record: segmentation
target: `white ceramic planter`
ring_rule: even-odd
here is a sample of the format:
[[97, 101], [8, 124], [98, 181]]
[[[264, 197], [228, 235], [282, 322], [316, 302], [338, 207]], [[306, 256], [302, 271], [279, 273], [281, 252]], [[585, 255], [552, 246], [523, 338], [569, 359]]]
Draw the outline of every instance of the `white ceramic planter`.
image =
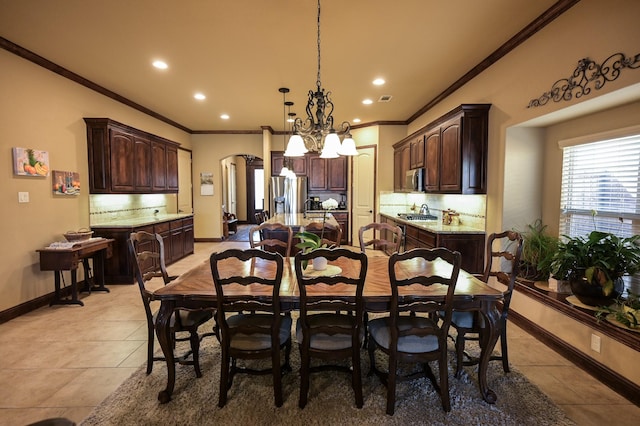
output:
[[314, 258], [312, 261], [313, 269], [319, 271], [325, 270], [327, 268], [327, 264], [328, 262], [326, 258], [322, 257], [317, 257], [319, 258]]

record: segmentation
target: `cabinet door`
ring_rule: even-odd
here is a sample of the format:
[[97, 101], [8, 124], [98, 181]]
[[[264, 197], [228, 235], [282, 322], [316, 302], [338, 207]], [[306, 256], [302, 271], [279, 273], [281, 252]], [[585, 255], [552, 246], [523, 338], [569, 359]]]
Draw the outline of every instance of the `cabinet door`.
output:
[[394, 191], [398, 192], [402, 190], [403, 181], [404, 177], [402, 174], [402, 154], [401, 150], [396, 149], [394, 152]]
[[133, 192], [135, 188], [134, 169], [134, 163], [132, 160], [134, 157], [134, 140], [132, 135], [116, 130], [111, 130], [110, 145], [111, 190], [115, 192]]
[[349, 232], [348, 234], [349, 228], [348, 213], [338, 213], [334, 212], [333, 215], [336, 220], [342, 229], [342, 234], [341, 245], [346, 245], [349, 241]]
[[283, 168], [284, 162], [285, 156], [284, 158], [283, 152], [272, 151], [271, 154], [271, 176], [279, 176], [280, 172]]
[[284, 152], [280, 151], [271, 151], [271, 176], [278, 176], [285, 163], [289, 165], [287, 166], [298, 176], [307, 176], [307, 160], [306, 156], [298, 157], [284, 157]]
[[165, 191], [167, 188], [167, 160], [166, 145], [161, 142], [152, 142], [152, 162], [153, 190], [158, 191]]
[[309, 157], [309, 167], [308, 186], [309, 192], [316, 191], [325, 191], [327, 188], [327, 162], [325, 158], [320, 158], [318, 154], [314, 154]]
[[91, 194], [104, 193], [109, 193], [111, 189], [110, 181], [111, 179], [109, 165], [109, 137], [108, 130], [105, 125], [90, 119], [85, 119], [87, 130], [88, 161], [89, 183], [89, 191]]
[[183, 220], [184, 247], [184, 255], [194, 254], [194, 235], [193, 218], [188, 218]]
[[441, 153], [440, 176], [440, 190], [444, 192], [461, 192], [461, 166], [462, 158], [460, 132], [460, 118], [457, 118], [444, 124], [441, 128]]
[[454, 251], [460, 251], [462, 260], [461, 268], [466, 271], [473, 274], [482, 274], [484, 267], [484, 246], [485, 234], [452, 234], [450, 235], [440, 235], [439, 245]]
[[425, 135], [423, 134], [410, 143], [410, 168], [419, 168], [424, 167], [425, 147]]
[[425, 178], [425, 190], [429, 192], [434, 191], [434, 192], [439, 191], [440, 185], [440, 128], [425, 136], [425, 165], [426, 169]]
[[339, 157], [334, 159], [329, 159], [327, 163], [328, 167], [328, 178], [327, 189], [330, 191], [347, 191], [347, 157]]
[[167, 184], [166, 187], [169, 192], [177, 192], [179, 188], [178, 173], [178, 156], [177, 147], [172, 145], [166, 145], [166, 157], [167, 161], [166, 162], [167, 166], [166, 171], [166, 180]]
[[152, 189], [152, 147], [150, 141], [139, 137], [134, 137], [134, 149], [135, 149], [133, 162], [134, 162], [133, 171], [134, 169], [134, 184], [136, 192], [150, 192]]
[[411, 147], [409, 141], [395, 148], [394, 153], [394, 189], [400, 191], [404, 191], [404, 183], [406, 172], [410, 169]]

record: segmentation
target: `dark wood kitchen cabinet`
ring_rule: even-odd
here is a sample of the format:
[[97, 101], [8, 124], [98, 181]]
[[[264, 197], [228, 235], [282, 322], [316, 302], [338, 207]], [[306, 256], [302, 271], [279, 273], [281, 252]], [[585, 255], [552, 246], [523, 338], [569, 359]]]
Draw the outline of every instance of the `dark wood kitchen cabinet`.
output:
[[174, 193], [178, 191], [178, 164], [177, 151], [179, 144], [139, 130], [106, 118], [85, 118], [87, 133], [89, 180], [89, 192], [93, 194], [126, 193]]
[[[416, 248], [427, 248], [444, 247], [454, 251], [459, 251], [462, 256], [462, 269], [470, 273], [479, 274], [483, 272], [484, 264], [485, 233], [434, 232], [418, 226], [414, 226], [403, 221], [397, 221], [391, 218], [384, 216], [380, 216], [380, 222], [389, 224], [395, 226], [400, 226], [404, 232], [404, 238], [403, 251], [410, 250]], [[382, 238], [390, 240], [393, 236], [383, 232]], [[387, 254], [392, 254], [389, 250]]]
[[[134, 283], [133, 259], [130, 254], [127, 243], [130, 233], [141, 231], [152, 233], [158, 233], [162, 237], [165, 250], [165, 264], [169, 265], [194, 252], [193, 217], [182, 218], [157, 222], [153, 224], [147, 224], [139, 226], [115, 226], [108, 227], [102, 226], [92, 227], [95, 236], [114, 239], [112, 256], [105, 261], [105, 283], [110, 284], [129, 284]], [[145, 268], [149, 270], [158, 265], [149, 265]]]
[[333, 191], [331, 192], [343, 191], [347, 191], [347, 157], [341, 157], [329, 159], [321, 158], [319, 154], [308, 155], [308, 191], [311, 192]]
[[412, 169], [424, 167], [425, 149], [425, 134], [420, 134], [419, 136], [414, 138], [410, 143], [410, 168]]
[[286, 160], [288, 167], [298, 176], [307, 176], [307, 160], [306, 156], [298, 157], [285, 157], [283, 151], [271, 151], [271, 176], [279, 176], [280, 172], [284, 165]]
[[[490, 104], [463, 104], [406, 138], [394, 145], [394, 190], [401, 190], [403, 181], [395, 182], [404, 178], [403, 170], [406, 170], [405, 155], [406, 143], [410, 146], [409, 168], [420, 164], [419, 142], [423, 135], [425, 177], [424, 191], [435, 193], [476, 194], [486, 194], [487, 186], [488, 130], [488, 119]], [[412, 155], [417, 156], [415, 160]]]
[[406, 173], [411, 167], [411, 145], [410, 141], [402, 141], [394, 146], [394, 190], [400, 192], [404, 190], [404, 184]]
[[349, 244], [349, 216], [347, 212], [340, 212], [333, 210], [331, 213], [342, 229], [341, 245], [345, 245]]

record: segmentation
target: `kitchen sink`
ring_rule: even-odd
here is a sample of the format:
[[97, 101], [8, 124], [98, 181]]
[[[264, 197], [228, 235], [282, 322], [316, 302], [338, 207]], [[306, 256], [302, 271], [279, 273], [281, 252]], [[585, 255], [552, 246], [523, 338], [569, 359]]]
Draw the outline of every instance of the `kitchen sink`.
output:
[[433, 215], [425, 214], [410, 214], [398, 213], [398, 217], [405, 220], [412, 221], [435, 221], [438, 219], [437, 216]]

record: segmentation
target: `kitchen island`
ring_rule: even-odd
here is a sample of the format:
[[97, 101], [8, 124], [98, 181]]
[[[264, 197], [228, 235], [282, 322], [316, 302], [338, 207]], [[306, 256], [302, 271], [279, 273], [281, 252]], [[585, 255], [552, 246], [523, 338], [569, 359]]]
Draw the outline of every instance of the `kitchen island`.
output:
[[[277, 214], [267, 220], [267, 223], [277, 223], [292, 227], [294, 232], [298, 232], [301, 227], [305, 227], [313, 222], [323, 222], [324, 212], [314, 212], [305, 214], [301, 213], [282, 214], [284, 213]], [[334, 226], [338, 226], [338, 223], [332, 213], [326, 213], [326, 223]]]
[[[309, 213], [305, 214], [301, 213], [283, 214], [277, 214], [267, 220], [267, 223], [278, 223], [292, 228], [294, 235], [292, 254], [293, 255], [300, 250], [294, 246], [299, 242], [299, 238], [295, 238], [295, 234], [302, 231], [312, 222], [322, 223], [324, 216], [324, 212], [317, 212]], [[287, 238], [285, 232], [274, 231], [265, 232], [264, 238], [286, 241]], [[333, 215], [330, 213], [326, 213], [326, 223], [338, 228], [340, 225]], [[333, 240], [337, 239], [337, 235], [332, 235], [325, 233], [324, 237]]]

